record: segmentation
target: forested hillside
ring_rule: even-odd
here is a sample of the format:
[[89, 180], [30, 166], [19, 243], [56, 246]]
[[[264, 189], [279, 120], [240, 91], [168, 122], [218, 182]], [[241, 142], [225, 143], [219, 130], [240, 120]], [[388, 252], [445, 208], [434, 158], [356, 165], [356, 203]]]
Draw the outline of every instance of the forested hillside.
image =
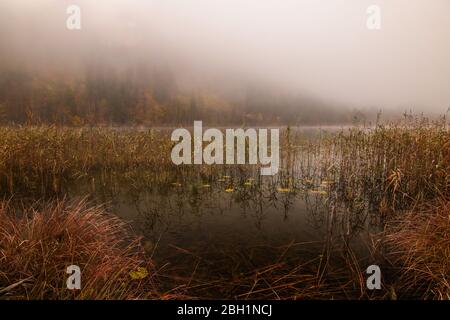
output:
[[0, 72], [0, 121], [4, 124], [29, 124], [52, 123], [75, 126], [100, 124], [111, 125], [177, 125], [188, 124], [197, 119], [213, 124], [234, 124], [239, 125], [266, 124], [299, 125], [340, 124], [362, 122], [367, 117], [361, 112], [334, 108], [322, 102], [309, 97], [288, 95], [268, 90], [262, 86], [243, 86], [238, 94], [228, 95], [218, 90], [196, 89], [186, 90], [180, 89], [173, 74], [167, 69], [148, 70], [136, 68], [120, 71], [104, 68], [93, 68], [80, 75], [69, 75], [61, 73], [43, 74], [36, 72], [9, 70]]

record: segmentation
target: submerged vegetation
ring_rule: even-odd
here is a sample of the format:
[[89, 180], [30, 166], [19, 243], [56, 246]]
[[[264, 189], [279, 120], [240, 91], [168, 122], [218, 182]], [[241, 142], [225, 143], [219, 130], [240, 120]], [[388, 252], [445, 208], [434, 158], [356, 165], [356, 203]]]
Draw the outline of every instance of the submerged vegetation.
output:
[[[299, 130], [288, 128], [282, 133], [280, 173], [273, 177], [260, 177], [257, 166], [174, 166], [169, 155], [173, 144], [165, 130], [149, 130], [44, 126], [0, 127], [0, 194], [10, 202], [3, 202], [0, 217], [0, 296], [21, 298], [164, 298], [189, 297], [257, 299], [354, 298], [421, 298], [448, 299], [450, 294], [448, 282], [450, 245], [449, 208], [450, 136], [446, 121], [432, 122], [417, 118], [405, 124], [378, 125], [374, 128], [355, 128], [333, 132], [325, 132], [309, 137]], [[163, 266], [155, 277], [155, 252], [165, 245], [158, 239], [131, 240], [119, 218], [108, 215], [101, 208], [64, 204], [60, 199], [86, 197], [101, 202], [119, 198], [125, 194], [138, 201], [137, 211], [144, 214], [143, 226], [161, 224], [170, 207], [180, 222], [184, 217], [183, 205], [200, 217], [203, 208], [223, 214], [231, 207], [218, 207], [218, 203], [230, 201], [263, 219], [263, 210], [273, 208], [286, 213], [300, 197], [307, 205], [323, 210], [316, 218], [325, 231], [323, 239], [303, 242], [276, 243], [232, 250], [232, 244], [211, 244], [212, 249], [172, 246], [177, 255], [159, 257]], [[78, 295], [64, 289], [65, 267], [77, 259], [87, 271], [84, 289]], [[378, 263], [389, 273], [384, 279], [382, 291], [368, 292], [365, 283], [365, 266]], [[363, 241], [369, 254], [361, 255], [353, 243]], [[148, 203], [140, 198], [143, 193], [152, 194], [153, 201]], [[361, 230], [368, 230], [364, 240], [358, 235]], [[192, 264], [192, 270], [181, 268]], [[47, 201], [58, 201], [50, 206]]]

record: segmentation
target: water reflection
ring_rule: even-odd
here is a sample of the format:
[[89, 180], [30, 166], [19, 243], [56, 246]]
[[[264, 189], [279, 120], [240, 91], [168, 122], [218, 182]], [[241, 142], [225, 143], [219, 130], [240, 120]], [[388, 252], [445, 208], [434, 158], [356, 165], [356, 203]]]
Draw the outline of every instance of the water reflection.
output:
[[142, 234], [149, 247], [153, 248], [157, 245], [154, 257], [164, 260], [175, 247], [184, 249], [199, 255], [205, 252], [205, 245], [221, 248], [233, 248], [237, 250], [250, 247], [262, 246], [269, 247], [281, 246], [290, 243], [304, 243], [303, 249], [314, 255], [323, 255], [324, 246], [331, 250], [339, 246], [349, 245], [363, 257], [368, 254], [367, 247], [364, 242], [368, 233], [379, 227], [379, 222], [371, 216], [367, 206], [349, 206], [339, 202], [328, 193], [330, 189], [326, 184], [315, 186], [308, 182], [300, 184], [288, 183], [279, 178], [236, 176], [228, 175], [217, 178], [215, 182], [201, 179], [187, 183], [178, 181], [149, 188], [122, 185], [113, 192], [100, 192], [97, 187], [97, 197], [102, 202], [109, 201], [114, 212], [131, 223], [138, 232]]
[[[192, 287], [195, 272], [197, 293], [212, 297], [231, 296], [208, 291], [208, 285], [220, 280], [233, 284], [233, 279], [260, 272], [273, 267], [282, 268], [278, 282], [287, 274], [307, 274], [320, 286], [327, 277], [337, 281], [347, 272], [359, 272], [360, 268], [350, 268], [368, 259], [373, 262], [371, 233], [380, 231], [383, 224], [368, 200], [344, 202], [338, 195], [341, 191], [321, 168], [332, 168], [333, 156], [323, 156], [320, 146], [310, 143], [291, 145], [288, 139], [281, 152], [282, 166], [278, 175], [273, 177], [260, 177], [258, 167], [225, 166], [181, 167], [174, 168], [167, 172], [162, 170], [155, 180], [155, 171], [136, 170], [122, 174], [98, 177], [90, 183], [73, 186], [72, 194], [91, 194], [92, 200], [98, 203], [109, 203], [111, 211], [130, 222], [136, 231], [143, 236], [144, 247], [151, 257], [171, 275], [171, 281], [162, 281], [170, 289], [188, 281]], [[228, 288], [236, 297], [246, 291], [236, 283], [236, 287]]]

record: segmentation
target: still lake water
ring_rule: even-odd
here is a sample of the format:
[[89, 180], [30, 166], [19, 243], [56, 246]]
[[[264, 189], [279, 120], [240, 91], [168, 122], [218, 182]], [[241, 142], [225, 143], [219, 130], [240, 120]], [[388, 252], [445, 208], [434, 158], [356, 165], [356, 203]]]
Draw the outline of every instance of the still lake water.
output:
[[[92, 199], [99, 203], [108, 203], [110, 210], [131, 224], [135, 232], [142, 235], [144, 247], [157, 264], [178, 275], [188, 276], [194, 272], [209, 273], [208, 279], [232, 277], [234, 273], [243, 273], [281, 261], [295, 263], [322, 259], [324, 255], [337, 266], [344, 265], [343, 256], [350, 251], [358, 260], [370, 262], [370, 233], [380, 231], [380, 224], [375, 215], [367, 210], [350, 211], [344, 204], [329, 203], [327, 182], [309, 187], [282, 188], [278, 180], [271, 177], [260, 177], [236, 171], [207, 182], [199, 180], [185, 181], [174, 181], [168, 185], [158, 185], [147, 188], [138, 188], [119, 184], [114, 194], [103, 193], [99, 187]], [[309, 139], [341, 129], [335, 128], [319, 129], [315, 128], [294, 129]]]

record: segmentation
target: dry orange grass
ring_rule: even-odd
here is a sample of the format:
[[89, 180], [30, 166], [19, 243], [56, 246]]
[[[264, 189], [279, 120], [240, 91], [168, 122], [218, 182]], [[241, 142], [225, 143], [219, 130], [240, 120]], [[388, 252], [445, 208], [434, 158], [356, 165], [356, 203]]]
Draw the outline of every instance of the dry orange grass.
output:
[[396, 290], [410, 297], [415, 297], [423, 299], [439, 299], [446, 300], [450, 299], [450, 201], [443, 200], [438, 205], [421, 210], [415, 210], [389, 224], [387, 230], [387, 243], [392, 249], [393, 264], [399, 267], [399, 277], [396, 282]]
[[[61, 202], [35, 209], [16, 210], [3, 201], [0, 205], [0, 299], [129, 299], [157, 297], [154, 281], [154, 269], [140, 247], [138, 239], [131, 237], [126, 225], [117, 218], [108, 214], [100, 207], [89, 208], [83, 202], [71, 205]], [[73, 264], [81, 268], [81, 282], [82, 290], [71, 291], [66, 288], [66, 268]], [[132, 271], [148, 270], [135, 279], [130, 276]]]

